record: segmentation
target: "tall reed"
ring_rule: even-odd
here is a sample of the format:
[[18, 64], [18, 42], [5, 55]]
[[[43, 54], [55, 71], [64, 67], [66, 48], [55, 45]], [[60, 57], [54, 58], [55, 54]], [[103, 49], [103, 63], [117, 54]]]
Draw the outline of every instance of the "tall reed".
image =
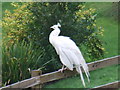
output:
[[33, 49], [33, 47], [32, 43], [28, 44], [23, 41], [22, 42], [22, 43], [17, 42], [13, 44], [8, 46], [8, 45], [3, 44], [2, 51], [2, 76], [4, 85], [7, 85], [18, 81], [23, 80], [30, 77], [30, 72], [28, 72], [32, 69], [36, 69], [41, 67], [42, 65], [42, 60], [41, 58], [43, 54], [43, 50], [40, 48], [36, 50], [37, 49]]

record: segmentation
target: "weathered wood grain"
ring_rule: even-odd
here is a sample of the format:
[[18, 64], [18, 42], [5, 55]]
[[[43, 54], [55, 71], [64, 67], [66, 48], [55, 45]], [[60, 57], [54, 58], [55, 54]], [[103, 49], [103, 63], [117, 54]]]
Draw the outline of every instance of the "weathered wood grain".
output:
[[[37, 85], [42, 84], [53, 81], [68, 77], [72, 76], [78, 73], [76, 71], [75, 69], [72, 71], [68, 70], [64, 70], [64, 72], [62, 73], [59, 71], [57, 71], [45, 74], [39, 75], [38, 76], [38, 72], [37, 70], [35, 74], [35, 72], [33, 73], [32, 74], [33, 77], [29, 79], [24, 80], [10, 85], [0, 88], [0, 89], [11, 88], [27, 88], [32, 87]], [[101, 68], [112, 65], [116, 64], [120, 64], [120, 56], [116, 56], [114, 57], [108, 58], [101, 60], [96, 61], [94, 62], [88, 63], [89, 71], [95, 70]], [[109, 88], [109, 85], [108, 86]]]
[[36, 85], [40, 83], [38, 80], [39, 76], [38, 76], [36, 77], [35, 77], [21, 81], [7, 86], [0, 88], [0, 90], [2, 89], [3, 90], [7, 88], [28, 88], [30, 86]]
[[[34, 77], [42, 75], [42, 71], [40, 70], [32, 70], [31, 72], [31, 76]], [[32, 90], [40, 90], [41, 87], [42, 89], [42, 84], [36, 84], [38, 85], [32, 84]], [[29, 85], [29, 87], [30, 87], [30, 86]]]
[[95, 87], [89, 90], [96, 90], [100, 89], [103, 90], [104, 87], [104, 90], [115, 90], [119, 88], [120, 88], [120, 81], [114, 81], [116, 82], [109, 83]]
[[100, 60], [94, 62], [88, 63], [89, 71], [95, 70], [101, 68], [112, 65], [116, 64], [120, 64], [120, 56], [117, 56], [113, 57]]
[[[51, 73], [44, 74], [40, 76], [40, 80], [41, 82], [39, 83], [44, 83], [52, 81], [57, 80], [68, 77], [72, 76], [76, 74], [78, 74], [75, 69], [72, 71], [68, 70], [64, 70], [64, 71], [62, 74], [60, 71], [56, 71]], [[88, 62], [89, 71], [95, 70], [101, 68], [112, 65], [117, 64], [118, 64], [118, 62], [120, 59], [118, 59], [120, 56], [114, 56], [116, 57], [108, 58], [101, 60], [89, 63]]]

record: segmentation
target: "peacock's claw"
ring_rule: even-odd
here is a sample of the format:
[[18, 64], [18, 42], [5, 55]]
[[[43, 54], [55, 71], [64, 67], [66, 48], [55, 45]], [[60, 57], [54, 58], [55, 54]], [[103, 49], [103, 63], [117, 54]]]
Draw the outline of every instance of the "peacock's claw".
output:
[[57, 71], [60, 71], [62, 74], [64, 70], [67, 70], [67, 66], [66, 68], [62, 68]]
[[63, 69], [59, 69], [58, 71], [62, 73], [63, 73]]

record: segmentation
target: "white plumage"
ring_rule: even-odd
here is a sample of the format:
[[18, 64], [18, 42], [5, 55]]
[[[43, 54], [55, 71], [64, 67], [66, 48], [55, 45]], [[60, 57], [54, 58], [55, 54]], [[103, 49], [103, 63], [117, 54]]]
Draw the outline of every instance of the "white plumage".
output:
[[74, 42], [75, 41], [72, 41], [69, 37], [63, 36], [59, 36], [60, 32], [59, 26], [60, 27], [62, 26], [58, 23], [57, 25], [54, 25], [50, 28], [55, 29], [50, 33], [49, 40], [51, 44], [52, 44], [56, 51], [59, 56], [62, 63], [64, 65], [71, 70], [73, 70], [73, 68], [76, 68], [76, 70], [80, 75], [83, 85], [85, 86], [85, 84], [82, 72], [80, 67], [82, 66], [83, 70], [84, 70], [86, 75], [88, 79], [88, 81], [90, 81], [89, 78], [90, 74], [89, 73], [88, 67], [79, 49]]

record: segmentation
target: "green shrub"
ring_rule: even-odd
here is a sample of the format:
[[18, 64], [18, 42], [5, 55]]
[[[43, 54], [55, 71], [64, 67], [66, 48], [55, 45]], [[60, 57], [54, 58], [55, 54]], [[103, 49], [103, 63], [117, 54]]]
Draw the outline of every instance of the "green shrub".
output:
[[30, 78], [30, 74], [29, 70], [37, 69], [41, 67], [42, 69], [43, 65], [42, 60], [41, 56], [42, 57], [44, 53], [42, 49], [39, 48], [38, 50], [33, 50], [33, 48], [32, 43], [28, 44], [26, 44], [23, 40], [21, 43], [17, 42], [12, 45], [9, 45], [9, 46], [5, 44], [3, 44], [2, 51], [2, 76], [3, 84], [7, 85], [8, 84], [14, 83], [18, 81], [23, 80], [27, 78]]
[[[104, 54], [104, 49], [102, 46], [102, 42], [99, 37], [101, 37], [103, 34], [104, 29], [103, 28], [96, 25], [96, 16], [97, 18], [96, 10], [91, 8], [86, 10], [84, 5], [85, 4], [80, 2], [78, 3], [63, 2], [59, 2], [53, 3], [54, 2], [47, 3], [40, 3], [36, 2], [29, 6], [30, 10], [35, 18], [33, 21], [34, 21], [34, 25], [30, 25], [30, 33], [32, 33], [31, 38], [32, 39], [37, 42], [34, 43], [44, 48], [48, 57], [44, 59], [46, 60], [46, 61], [51, 59], [52, 56], [54, 51], [52, 49], [51, 45], [50, 45], [48, 40], [50, 32], [51, 32], [50, 27], [51, 26], [59, 22], [60, 22], [61, 26], [61, 34], [67, 36], [71, 37], [77, 44], [79, 47], [80, 49], [83, 45], [85, 49], [85, 50], [81, 52], [84, 54], [84, 57], [89, 57], [93, 61], [103, 58]], [[55, 58], [57, 58], [56, 53], [54, 55]], [[89, 59], [87, 58], [85, 59], [87, 60]], [[88, 62], [90, 61], [86, 61]]]
[[3, 31], [3, 41], [9, 44], [13, 43], [17, 41], [22, 41], [24, 38], [24, 40], [28, 40], [28, 38], [29, 26], [28, 28], [29, 23], [32, 23], [34, 17], [32, 17], [32, 13], [27, 9], [28, 3], [10, 3], [17, 9], [12, 10], [15, 12], [10, 12], [9, 10], [5, 10], [5, 15], [4, 15], [2, 24], [3, 28], [2, 27]]
[[[99, 37], [102, 35], [103, 29], [103, 28], [97, 26], [96, 23], [96, 12], [95, 10], [91, 8], [86, 10], [84, 5], [85, 4], [80, 2], [75, 3], [65, 2], [39, 2], [34, 2], [30, 3], [13, 3], [13, 4], [16, 8], [13, 13], [6, 11], [6, 13], [4, 17], [3, 18], [3, 27], [4, 33], [3, 37], [4, 41], [8, 41], [4, 43], [10, 44], [13, 43], [17, 41], [21, 42], [23, 40], [27, 42], [28, 44], [30, 41], [34, 42], [33, 45], [34, 47], [32, 48], [36, 49], [36, 45], [38, 47], [42, 47], [44, 50], [44, 54], [42, 58], [43, 59], [42, 63], [45, 63], [49, 61], [54, 61], [47, 64], [44, 69], [45, 72], [49, 72], [53, 71], [57, 69], [61, 66], [60, 63], [60, 61], [54, 49], [50, 44], [48, 40], [50, 32], [51, 32], [50, 27], [55, 24], [59, 22], [62, 26], [61, 30], [61, 34], [67, 36], [71, 37], [77, 44], [82, 51], [83, 54], [86, 59], [87, 63], [88, 62], [100, 59], [104, 54], [104, 49], [102, 46], [102, 42]], [[88, 61], [89, 57], [91, 59]]]

